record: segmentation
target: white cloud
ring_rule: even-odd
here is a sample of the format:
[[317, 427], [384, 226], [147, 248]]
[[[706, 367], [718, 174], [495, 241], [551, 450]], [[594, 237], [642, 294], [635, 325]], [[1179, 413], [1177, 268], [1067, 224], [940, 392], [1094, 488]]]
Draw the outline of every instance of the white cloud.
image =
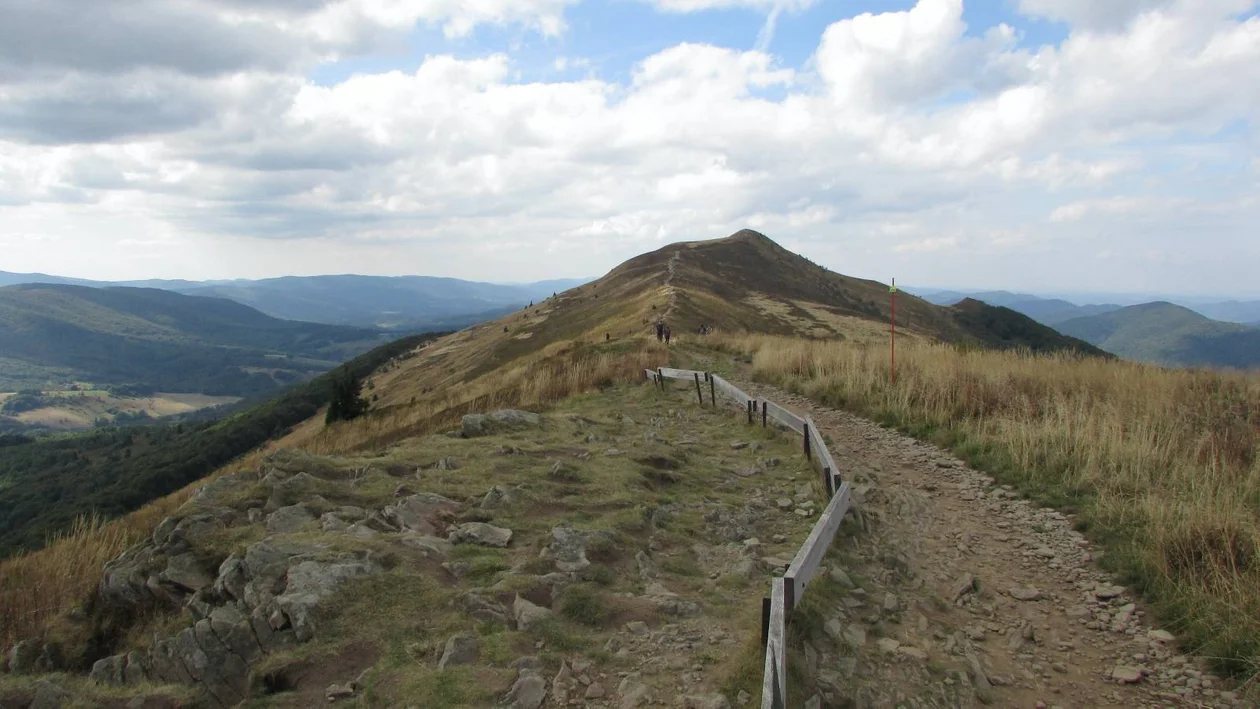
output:
[[[1245, 242], [1259, 207], [1244, 198], [1255, 188], [1228, 176], [1247, 169], [1260, 109], [1260, 82], [1244, 81], [1260, 63], [1260, 19], [1235, 19], [1226, 0], [1214, 0], [1206, 12], [1179, 1], [1132, 5], [1122, 21], [1074, 13], [1086, 6], [1025, 0], [1024, 13], [1061, 12], [1074, 29], [1061, 44], [1030, 50], [1017, 46], [1018, 27], [966, 28], [960, 0], [921, 0], [909, 11], [861, 15], [826, 27], [810, 63], [792, 67], [770, 53], [683, 42], [639, 59], [622, 82], [598, 75], [521, 83], [521, 60], [507, 50], [458, 58], [436, 53], [407, 71], [363, 72], [331, 85], [312, 84], [294, 64], [399, 38], [412, 24], [429, 22], [455, 36], [480, 23], [511, 24], [539, 33], [562, 31], [566, 2], [434, 2], [231, 0], [215, 21], [272, 33], [278, 54], [214, 54], [181, 61], [152, 47], [117, 66], [64, 71], [87, 54], [38, 55], [30, 73], [0, 85], [0, 220], [5, 233], [70, 238], [84, 259], [63, 263], [25, 238], [6, 250], [6, 270], [60, 270], [77, 275], [262, 276], [289, 270], [417, 272], [515, 280], [597, 271], [665, 240], [704, 238], [752, 225], [842, 272], [926, 281], [940, 269], [977, 279], [1006, 277], [1021, 258], [1043, 264], [1034, 276], [1052, 279], [1055, 266], [1156, 238], [1172, 249], [1188, 230], [1187, 213], [1204, 224], [1195, 237], [1260, 268]], [[659, 9], [683, 12], [721, 5], [787, 13], [810, 3], [661, 1]], [[165, 273], [141, 272], [125, 254], [151, 246], [163, 253]], [[559, 73], [590, 66], [563, 55], [549, 67]], [[1158, 207], [1168, 223], [1154, 226], [1144, 215]], [[1215, 136], [1230, 125], [1236, 137]]]
[[658, 9], [666, 12], [687, 13], [718, 9], [740, 8], [767, 11], [779, 10], [796, 11], [807, 9], [817, 4], [821, 0], [642, 0], [650, 3]]

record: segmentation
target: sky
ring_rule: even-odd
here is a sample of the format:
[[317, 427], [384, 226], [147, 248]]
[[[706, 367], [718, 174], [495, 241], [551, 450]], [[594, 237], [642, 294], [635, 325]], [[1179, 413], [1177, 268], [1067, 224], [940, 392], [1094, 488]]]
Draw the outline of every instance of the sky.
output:
[[1017, 290], [1260, 295], [1260, 0], [275, 0], [0, 0], [0, 270], [108, 280], [155, 278], [218, 279], [337, 273], [438, 275], [497, 282], [600, 275], [627, 258], [674, 242], [718, 238], [747, 226], [840, 273], [898, 283]]

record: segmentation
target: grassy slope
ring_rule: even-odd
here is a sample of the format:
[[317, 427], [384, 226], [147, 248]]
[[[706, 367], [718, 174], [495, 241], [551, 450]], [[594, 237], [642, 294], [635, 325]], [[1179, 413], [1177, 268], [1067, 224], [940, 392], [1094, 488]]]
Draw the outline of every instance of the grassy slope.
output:
[[1171, 366], [1203, 366], [1252, 368], [1260, 366], [1260, 332], [1242, 325], [1211, 320], [1189, 309], [1168, 303], [1149, 303], [1091, 317], [1069, 320], [1056, 326], [1060, 331], [1081, 338], [1128, 359]]
[[1102, 359], [961, 350], [915, 343], [898, 350], [896, 387], [890, 387], [886, 353], [840, 343], [749, 337], [713, 340], [728, 350], [754, 355], [755, 376], [936, 442], [1048, 505], [1080, 510], [1079, 524], [1108, 550], [1103, 562], [1127, 575], [1192, 649], [1219, 662], [1224, 670], [1248, 676], [1260, 671], [1260, 415], [1260, 378], [1166, 369]]
[[[49, 383], [73, 377], [104, 383], [144, 383], [163, 390], [234, 394], [260, 390], [268, 385], [266, 375], [249, 376], [241, 367], [279, 368], [301, 377], [382, 341], [381, 335], [371, 330], [277, 320], [245, 306], [221, 299], [191, 297], [155, 289], [101, 288], [61, 285], [25, 285], [0, 288], [0, 327], [7, 333], [0, 341], [0, 359], [19, 365], [0, 379], [0, 388], [46, 388]], [[307, 362], [267, 358], [269, 354], [284, 354], [311, 360]]]

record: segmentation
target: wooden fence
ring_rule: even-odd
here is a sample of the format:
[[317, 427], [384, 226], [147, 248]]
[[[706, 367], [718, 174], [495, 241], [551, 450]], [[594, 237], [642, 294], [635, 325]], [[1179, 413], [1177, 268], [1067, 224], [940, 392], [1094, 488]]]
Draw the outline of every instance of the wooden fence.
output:
[[666, 380], [683, 380], [695, 383], [699, 403], [704, 405], [707, 392], [710, 405], [717, 407], [718, 394], [745, 409], [749, 424], [768, 426], [771, 422], [802, 435], [803, 452], [820, 472], [830, 501], [782, 577], [773, 579], [769, 597], [763, 599], [762, 625], [765, 654], [761, 708], [766, 709], [783, 709], [786, 705], [787, 627], [791, 620], [791, 613], [817, 572], [822, 560], [850, 506], [850, 484], [843, 481], [819, 430], [810, 417], [802, 418], [773, 402], [750, 396], [721, 377], [703, 371], [662, 368], [655, 370], [645, 370], [647, 378], [664, 390]]

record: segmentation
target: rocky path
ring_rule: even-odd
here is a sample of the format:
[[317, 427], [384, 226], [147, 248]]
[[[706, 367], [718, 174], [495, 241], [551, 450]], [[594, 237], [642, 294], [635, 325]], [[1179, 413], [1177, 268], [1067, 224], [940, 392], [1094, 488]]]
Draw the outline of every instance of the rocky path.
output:
[[823, 705], [870, 707], [943, 707], [988, 705], [1002, 707], [1254, 707], [1209, 672], [1201, 661], [1181, 653], [1173, 636], [1149, 623], [1141, 604], [1091, 561], [1095, 552], [1061, 512], [1040, 508], [940, 450], [860, 418], [765, 385], [739, 381], [738, 386], [812, 416], [832, 442], [831, 451], [851, 484], [863, 532], [839, 542], [846, 566], [832, 577], [852, 587], [825, 626], [834, 649], [808, 653]]

